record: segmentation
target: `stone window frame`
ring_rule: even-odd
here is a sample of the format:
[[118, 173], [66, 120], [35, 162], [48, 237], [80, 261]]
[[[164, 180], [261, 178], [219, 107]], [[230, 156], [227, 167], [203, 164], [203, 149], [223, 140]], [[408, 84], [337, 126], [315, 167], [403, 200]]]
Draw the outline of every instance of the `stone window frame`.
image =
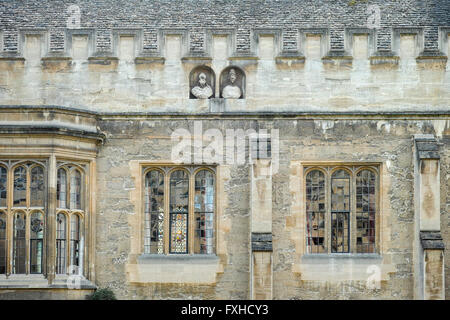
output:
[[279, 55], [282, 51], [283, 47], [282, 38], [282, 30], [277, 28], [255, 28], [251, 30], [251, 51], [255, 56], [260, 57], [259, 50], [259, 40], [261, 36], [273, 36], [274, 46], [274, 54], [273, 59]]
[[[87, 164], [85, 164], [69, 161], [57, 161], [56, 172], [57, 180], [58, 182], [58, 172], [61, 169], [66, 171], [66, 207], [64, 208], [59, 206], [59, 200], [56, 201], [55, 228], [55, 241], [57, 241], [57, 236], [56, 232], [57, 228], [57, 222], [58, 214], [63, 214], [65, 217], [65, 230], [66, 234], [65, 239], [65, 249], [66, 253], [65, 258], [65, 273], [57, 273], [58, 257], [58, 252], [55, 253], [55, 272], [57, 276], [76, 274], [81, 275], [85, 275], [84, 268], [87, 264], [85, 251], [86, 249], [85, 240], [85, 236], [88, 232], [86, 222], [88, 218], [87, 203], [88, 196], [87, 191], [87, 180], [88, 178], [86, 173], [89, 169]], [[80, 218], [80, 225], [81, 225], [79, 233], [80, 240], [79, 251], [81, 258], [78, 266], [72, 264], [72, 248], [71, 244], [72, 238], [72, 217], [76, 215]], [[81, 176], [80, 208], [72, 208], [71, 201], [71, 176], [74, 171], [80, 172]]]
[[185, 28], [163, 28], [158, 30], [157, 37], [157, 55], [165, 58], [165, 52], [166, 36], [181, 36], [181, 57], [184, 57], [188, 55], [190, 51], [190, 43], [188, 30]]
[[[166, 257], [188, 255], [201, 256], [217, 256], [218, 252], [218, 195], [218, 174], [217, 165], [199, 165], [191, 164], [187, 165], [173, 164], [142, 164], [141, 167], [142, 176], [141, 181], [141, 197], [142, 201], [141, 210], [141, 240], [140, 251], [144, 256]], [[196, 174], [203, 170], [210, 171], [214, 176], [215, 185], [214, 186], [214, 242], [214, 253], [208, 254], [194, 253], [195, 215], [194, 208], [195, 200], [195, 180]], [[164, 176], [164, 240], [163, 244], [164, 252], [161, 254], [145, 252], [145, 240], [147, 236], [145, 228], [145, 179], [148, 172], [154, 170], [161, 172]], [[189, 181], [189, 187], [188, 222], [187, 226], [188, 230], [188, 235], [187, 244], [188, 248], [187, 253], [171, 253], [169, 248], [170, 236], [170, 216], [169, 212], [170, 188], [170, 181], [171, 173], [178, 170], [183, 170], [188, 173]]]
[[[6, 207], [1, 207], [0, 211], [6, 214], [6, 273], [0, 275], [8, 278], [12, 277], [35, 276], [42, 276], [48, 273], [46, 262], [47, 260], [47, 236], [49, 224], [47, 219], [48, 205], [48, 198], [47, 200], [48, 191], [49, 163], [47, 159], [34, 158], [18, 159], [11, 158], [0, 160], [0, 166], [7, 169], [7, 200]], [[44, 222], [44, 229], [42, 241], [43, 242], [41, 264], [41, 273], [31, 273], [31, 229], [30, 218], [32, 214], [37, 212], [42, 214]], [[25, 225], [25, 273], [13, 273], [14, 245], [14, 220], [17, 213], [24, 213], [26, 218]], [[44, 191], [43, 206], [31, 206], [31, 170], [39, 165], [43, 168], [44, 184]], [[19, 167], [27, 165], [26, 172], [27, 179], [26, 190], [26, 206], [15, 206], [13, 202], [14, 200], [14, 171]]]
[[443, 53], [448, 57], [450, 56], [449, 42], [450, 32], [450, 26], [446, 27], [439, 27], [439, 51]]
[[417, 49], [416, 59], [424, 50], [424, 32], [423, 28], [417, 28], [400, 27], [396, 28], [393, 28], [392, 31], [391, 43], [392, 51], [398, 56], [400, 55], [401, 35], [415, 35], [415, 40]]
[[[366, 255], [377, 255], [381, 254], [381, 217], [382, 213], [381, 196], [382, 192], [381, 188], [382, 184], [381, 177], [381, 165], [377, 163], [308, 163], [302, 165], [303, 175], [302, 187], [305, 192], [303, 192], [302, 200], [304, 205], [303, 213], [304, 225], [304, 245], [303, 252], [307, 255], [314, 255], [327, 256], [334, 255], [338, 256], [355, 255], [361, 256]], [[370, 170], [376, 174], [376, 202], [375, 225], [375, 250], [371, 253], [358, 253], [356, 243], [357, 234], [356, 213], [356, 177], [357, 173], [367, 169]], [[350, 173], [350, 204], [351, 208], [350, 212], [349, 239], [349, 252], [345, 253], [331, 252], [331, 178], [333, 173], [341, 169], [343, 169]], [[324, 173], [325, 177], [325, 233], [324, 240], [326, 253], [310, 253], [307, 244], [308, 233], [307, 228], [306, 195], [306, 177], [310, 171], [318, 170]]]
[[96, 29], [92, 28], [84, 28], [80, 29], [66, 29], [65, 34], [65, 47], [66, 55], [73, 58], [73, 53], [72, 48], [73, 50], [73, 36], [87, 36], [88, 48], [88, 57], [94, 56], [97, 51], [96, 48], [96, 40], [97, 34]]
[[298, 31], [298, 47], [299, 55], [305, 56], [306, 50], [305, 51], [306, 45], [306, 37], [309, 35], [321, 35], [320, 46], [321, 47], [320, 54], [321, 58], [325, 56], [329, 52], [330, 48], [330, 43], [329, 39], [330, 39], [329, 28], [300, 28]]
[[36, 35], [40, 36], [41, 46], [41, 58], [46, 56], [49, 54], [50, 46], [50, 34], [48, 30], [44, 28], [39, 28], [31, 29], [25, 28], [19, 30], [19, 37], [18, 52], [21, 57], [24, 57], [24, 51], [25, 47], [24, 46], [26, 41], [26, 37], [30, 35]]
[[237, 55], [236, 50], [236, 30], [234, 29], [220, 28], [222, 29], [206, 28], [205, 31], [205, 52], [206, 56], [213, 57], [213, 40], [214, 36], [227, 36], [227, 58]]
[[374, 29], [364, 28], [345, 28], [344, 40], [345, 52], [348, 52], [353, 58], [353, 44], [354, 36], [359, 35], [367, 35], [368, 39], [368, 48], [367, 52], [368, 54], [367, 58], [373, 55], [377, 51], [376, 40], [376, 32]]
[[124, 36], [133, 37], [134, 49], [134, 58], [143, 55], [143, 44], [144, 32], [142, 28], [125, 28], [127, 29], [119, 28], [114, 28], [112, 31], [112, 52], [114, 56], [119, 57], [119, 49], [120, 37]]

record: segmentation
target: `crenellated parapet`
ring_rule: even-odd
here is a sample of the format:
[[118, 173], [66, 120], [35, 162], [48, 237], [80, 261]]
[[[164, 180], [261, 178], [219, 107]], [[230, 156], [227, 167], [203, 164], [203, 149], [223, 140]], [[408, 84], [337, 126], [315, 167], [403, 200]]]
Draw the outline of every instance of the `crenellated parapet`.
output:
[[[275, 1], [205, 1], [194, 7], [191, 1], [174, 0], [142, 1], [138, 3], [115, 3], [80, 1], [75, 5], [61, 0], [57, 9], [53, 1], [31, 1], [14, 6], [9, 2], [0, 3], [0, 90], [0, 97], [4, 104], [62, 105], [103, 112], [111, 111], [142, 112], [260, 112], [265, 111], [288, 112], [326, 112], [437, 111], [448, 110], [450, 79], [448, 65], [450, 25], [447, 1], [434, 0], [429, 7], [416, 0], [406, 2], [373, 0], [368, 2], [344, 0], [299, 2], [291, 0]], [[203, 98], [196, 97], [192, 92], [199, 82], [200, 68], [212, 93]]]
[[[332, 28], [317, 27], [299, 28], [289, 33], [294, 34], [295, 46], [288, 45], [284, 42], [286, 30], [279, 28], [250, 28], [250, 33], [248, 50], [240, 49], [238, 43], [239, 28], [204, 28], [202, 32], [203, 44], [200, 49], [191, 42], [194, 32], [188, 28], [160, 28], [155, 31], [155, 49], [151, 51], [146, 41], [145, 28], [113, 28], [108, 30], [110, 44], [108, 48], [100, 45], [99, 40], [104, 31], [94, 28], [63, 29], [64, 39], [62, 50], [55, 50], [52, 46], [52, 30], [47, 28], [20, 28], [17, 32], [17, 43], [13, 46], [7, 41], [11, 36], [10, 31], [0, 30], [0, 58], [4, 60], [25, 58], [26, 41], [35, 38], [39, 41], [41, 58], [69, 58], [74, 59], [89, 58], [120, 58], [120, 43], [125, 38], [129, 39], [132, 46], [129, 50], [134, 56], [136, 63], [141, 63], [145, 61], [164, 62], [167, 49], [167, 37], [180, 37], [180, 44], [181, 60], [187, 62], [195, 60], [206, 62], [212, 59], [215, 38], [226, 38], [226, 51], [222, 53], [229, 60], [256, 60], [261, 59], [260, 42], [267, 38], [271, 38], [275, 58], [280, 61], [287, 60], [304, 60], [309, 38], [318, 38], [321, 56], [326, 60], [332, 58], [339, 59], [352, 57], [355, 44], [355, 37], [364, 36], [366, 40], [367, 58], [374, 61], [384, 58], [388, 60], [398, 60], [401, 44], [403, 38], [412, 38], [414, 42], [413, 54], [418, 60], [435, 59], [447, 60], [448, 54], [450, 27], [438, 27], [435, 43], [431, 44], [426, 40], [426, 27], [394, 27], [390, 28], [391, 47], [385, 48], [378, 45], [379, 38], [383, 35], [377, 29], [362, 27], [344, 27], [344, 37], [342, 46], [336, 47], [334, 43]], [[80, 48], [85, 52], [80, 54]]]

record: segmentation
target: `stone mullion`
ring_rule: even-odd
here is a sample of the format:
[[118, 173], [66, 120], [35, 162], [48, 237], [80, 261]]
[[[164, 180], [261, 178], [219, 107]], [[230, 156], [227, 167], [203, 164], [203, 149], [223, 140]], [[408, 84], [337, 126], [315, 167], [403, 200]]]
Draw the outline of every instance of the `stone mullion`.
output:
[[48, 194], [47, 215], [46, 224], [45, 222], [46, 230], [46, 241], [45, 246], [47, 249], [46, 265], [46, 269], [47, 277], [49, 285], [51, 285], [55, 277], [56, 269], [56, 222], [57, 194], [56, 196], [57, 188], [57, 169], [56, 156], [52, 154], [49, 159], [48, 174], [48, 185], [47, 190]]

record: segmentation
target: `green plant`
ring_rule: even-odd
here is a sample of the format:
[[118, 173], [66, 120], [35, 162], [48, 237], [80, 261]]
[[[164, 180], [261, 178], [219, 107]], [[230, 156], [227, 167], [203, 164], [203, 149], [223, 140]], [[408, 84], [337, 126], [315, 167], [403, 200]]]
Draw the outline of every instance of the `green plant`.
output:
[[95, 292], [88, 296], [87, 297], [88, 300], [117, 300], [114, 293], [111, 289], [107, 288], [103, 288], [101, 289], [97, 289]]

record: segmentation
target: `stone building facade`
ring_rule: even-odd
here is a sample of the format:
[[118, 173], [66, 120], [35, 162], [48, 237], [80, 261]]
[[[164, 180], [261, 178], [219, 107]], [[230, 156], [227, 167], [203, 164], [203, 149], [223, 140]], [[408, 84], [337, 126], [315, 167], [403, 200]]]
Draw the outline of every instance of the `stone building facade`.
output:
[[82, 299], [96, 288], [111, 288], [120, 299], [449, 299], [449, 271], [450, 143], [450, 4], [445, 0], [355, 0], [177, 1], [2, 1], [0, 5], [0, 299]]

